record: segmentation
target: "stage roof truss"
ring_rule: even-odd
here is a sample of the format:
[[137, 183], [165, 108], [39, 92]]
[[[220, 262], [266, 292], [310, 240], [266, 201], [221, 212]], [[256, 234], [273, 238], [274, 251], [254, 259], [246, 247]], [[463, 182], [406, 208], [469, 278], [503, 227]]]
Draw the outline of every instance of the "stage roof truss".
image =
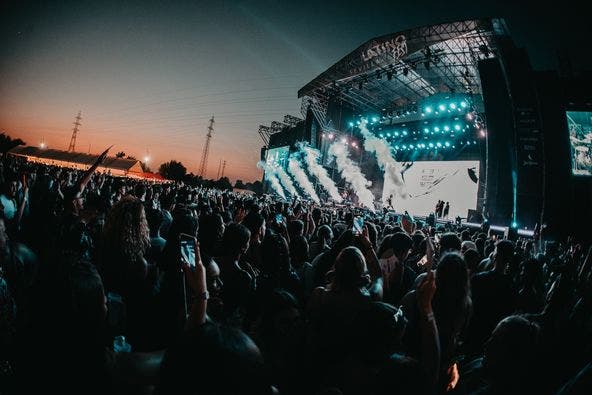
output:
[[[370, 40], [345, 57], [309, 83], [299, 91], [299, 97], [308, 96], [317, 102], [317, 112], [326, 111], [328, 101], [332, 98], [337, 98], [346, 102], [361, 112], [373, 112], [380, 113], [383, 108], [391, 109], [412, 103], [440, 92], [466, 92], [471, 94], [480, 93], [480, 88], [477, 64], [479, 60], [497, 56], [496, 43], [498, 37], [507, 34], [503, 20], [493, 19], [485, 19], [449, 23], [413, 29], [400, 33], [380, 37]], [[398, 51], [389, 51], [401, 35], [405, 36], [405, 53], [402, 57]], [[367, 56], [369, 52], [372, 56], [362, 62], [360, 56]]]

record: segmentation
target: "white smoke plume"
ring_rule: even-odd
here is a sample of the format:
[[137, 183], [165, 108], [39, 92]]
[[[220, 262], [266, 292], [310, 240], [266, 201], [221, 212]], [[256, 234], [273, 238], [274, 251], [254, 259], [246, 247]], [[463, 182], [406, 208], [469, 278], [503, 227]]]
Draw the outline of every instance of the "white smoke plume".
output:
[[265, 179], [269, 181], [272, 188], [281, 198], [286, 199], [285, 193], [273, 168], [264, 161], [257, 162], [257, 167], [264, 170], [265, 174]]
[[276, 167], [275, 170], [278, 177], [285, 190], [291, 195], [293, 196], [300, 197], [300, 196], [293, 184], [292, 180], [290, 177], [282, 167]]
[[300, 161], [297, 155], [292, 154], [289, 159], [288, 168], [290, 172], [296, 181], [309, 197], [316, 203], [320, 203], [320, 200], [315, 190], [314, 186], [311, 182], [303, 169], [302, 169]]
[[322, 186], [329, 194], [331, 198], [337, 203], [341, 203], [343, 199], [340, 195], [336, 186], [332, 179], [328, 175], [326, 170], [320, 163], [320, 155], [319, 151], [308, 148], [305, 143], [298, 143], [297, 145], [303, 157], [309, 172], [315, 177], [316, 177]]
[[384, 140], [377, 137], [366, 128], [367, 121], [363, 120], [359, 127], [364, 140], [364, 146], [365, 150], [375, 154], [379, 166], [384, 172], [384, 177], [389, 178], [392, 184], [396, 186], [398, 195], [407, 199], [408, 195], [405, 189], [405, 185], [401, 175], [401, 171], [398, 163], [393, 156], [389, 144]]
[[335, 157], [338, 168], [343, 178], [351, 184], [355, 193], [358, 197], [361, 204], [374, 211], [374, 197], [372, 193], [368, 188], [372, 184], [365, 177], [358, 166], [348, 157], [347, 145], [340, 142], [335, 142], [330, 147], [328, 153]]

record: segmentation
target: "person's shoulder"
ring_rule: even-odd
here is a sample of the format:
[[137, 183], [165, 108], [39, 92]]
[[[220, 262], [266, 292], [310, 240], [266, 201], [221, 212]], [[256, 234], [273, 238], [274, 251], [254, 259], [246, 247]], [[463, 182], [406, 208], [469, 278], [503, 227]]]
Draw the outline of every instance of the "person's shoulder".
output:
[[13, 247], [15, 251], [23, 262], [27, 262], [32, 263], [36, 262], [37, 258], [36, 254], [29, 248], [24, 244], [20, 243], [15, 243]]
[[317, 300], [317, 301], [321, 299], [326, 297], [329, 293], [326, 287], [321, 286], [317, 286], [319, 287], [314, 288], [310, 296], [310, 301]]

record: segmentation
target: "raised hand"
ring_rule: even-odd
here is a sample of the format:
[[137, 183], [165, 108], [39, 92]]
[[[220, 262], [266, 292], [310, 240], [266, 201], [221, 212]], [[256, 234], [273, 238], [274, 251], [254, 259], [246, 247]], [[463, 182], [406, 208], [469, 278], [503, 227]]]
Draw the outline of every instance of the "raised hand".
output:
[[372, 249], [372, 244], [369, 238], [369, 233], [368, 228], [365, 224], [362, 230], [362, 232], [358, 237], [362, 245], [365, 247], [366, 251]]
[[427, 258], [426, 264], [426, 268], [431, 271], [432, 265], [433, 267], [434, 257], [434, 247], [433, 242], [431, 238], [428, 233], [428, 235], [426, 238], [426, 260]]
[[417, 300], [418, 306], [421, 312], [427, 314], [432, 313], [432, 307], [431, 303], [436, 290], [435, 280], [435, 276], [434, 271], [428, 270], [426, 277], [422, 280], [421, 284], [417, 287]]
[[202, 264], [199, 246], [199, 243], [196, 239], [195, 243], [194, 254], [195, 267], [193, 270], [188, 264], [188, 262], [182, 262], [182, 268], [187, 283], [193, 292], [196, 298], [189, 316], [187, 324], [189, 328], [197, 327], [206, 322], [207, 301], [208, 297], [206, 278], [206, 271], [204, 265]]
[[199, 243], [196, 239], [195, 244], [194, 253], [195, 269], [192, 269], [186, 261], [182, 257], [182, 269], [185, 274], [186, 281], [195, 294], [200, 294], [206, 291], [205, 272], [205, 268], [202, 262], [199, 247]]
[[101, 163], [105, 160], [109, 151], [113, 146], [114, 145], [111, 145], [104, 151], [100, 154], [96, 161], [96, 163], [100, 164]]

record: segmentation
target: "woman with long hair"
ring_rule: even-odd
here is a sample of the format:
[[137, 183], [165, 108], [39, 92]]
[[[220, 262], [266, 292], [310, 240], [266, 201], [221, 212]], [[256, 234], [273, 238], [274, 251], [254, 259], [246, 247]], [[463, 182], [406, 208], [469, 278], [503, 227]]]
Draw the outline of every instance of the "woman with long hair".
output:
[[[470, 292], [470, 285], [467, 266], [461, 254], [454, 252], [449, 252], [440, 257], [435, 274], [436, 291], [432, 300], [432, 307], [438, 328], [441, 351], [441, 367], [440, 378], [446, 380], [446, 371], [454, 364], [460, 337], [468, 322], [472, 311], [472, 304]], [[421, 346], [420, 341], [416, 291], [410, 291], [401, 302], [403, 311], [410, 322], [405, 333], [404, 343], [408, 353], [414, 356], [419, 355]]]
[[152, 341], [153, 322], [155, 318], [153, 314], [155, 301], [155, 284], [157, 277], [155, 268], [148, 264], [144, 256], [150, 245], [149, 230], [142, 201], [130, 196], [126, 196], [113, 206], [106, 219], [103, 231], [101, 254], [99, 259], [100, 267], [107, 291], [121, 296], [125, 305], [125, 334], [135, 350], [148, 350], [153, 348]]

